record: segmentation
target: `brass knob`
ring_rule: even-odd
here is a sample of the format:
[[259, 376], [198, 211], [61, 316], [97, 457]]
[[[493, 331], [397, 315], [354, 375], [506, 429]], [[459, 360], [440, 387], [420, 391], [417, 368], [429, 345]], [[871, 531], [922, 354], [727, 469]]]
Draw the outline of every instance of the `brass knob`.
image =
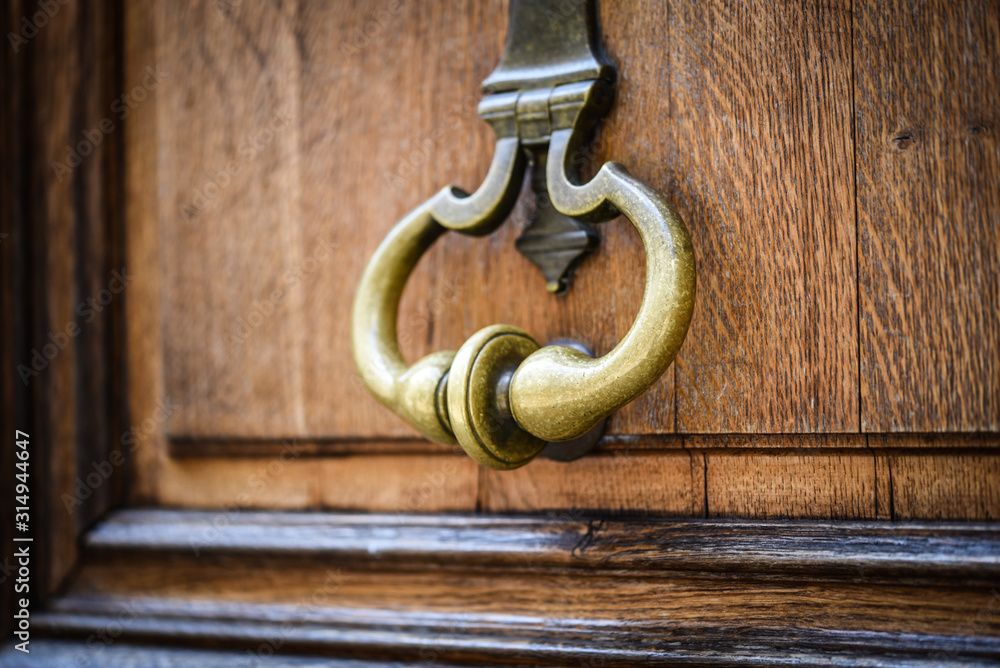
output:
[[[564, 67], [525, 68], [524, 61], [538, 56], [538, 51], [510, 36], [504, 59], [491, 79], [509, 88], [485, 97], [479, 114], [493, 126], [498, 138], [493, 162], [482, 186], [472, 195], [447, 187], [401, 220], [379, 246], [361, 278], [351, 317], [354, 360], [366, 387], [381, 402], [431, 440], [449, 444], [459, 443], [474, 460], [493, 469], [512, 469], [528, 463], [548, 442], [567, 441], [581, 436], [650, 387], [669, 367], [685, 338], [693, 314], [696, 286], [695, 259], [691, 241], [680, 216], [662, 196], [630, 175], [619, 163], [607, 162], [590, 182], [579, 186], [570, 179], [571, 157], [610, 102], [610, 71], [593, 49], [594, 16], [587, 14], [551, 27], [572, 33], [545, 37], [543, 43], [567, 45]], [[398, 347], [396, 323], [399, 303], [407, 279], [425, 251], [447, 230], [480, 237], [490, 233], [506, 219], [518, 196], [529, 154], [545, 178], [536, 173], [535, 185], [547, 190], [553, 209], [566, 216], [598, 224], [624, 214], [638, 230], [646, 251], [646, 283], [642, 303], [632, 327], [614, 349], [597, 359], [566, 345], [539, 346], [524, 330], [496, 324], [472, 335], [457, 352], [434, 352], [407, 368]], [[551, 1], [514, 0], [510, 25], [526, 25], [532, 30], [545, 30], [544, 13]], [[562, 82], [552, 82], [552, 71], [561, 72]]]

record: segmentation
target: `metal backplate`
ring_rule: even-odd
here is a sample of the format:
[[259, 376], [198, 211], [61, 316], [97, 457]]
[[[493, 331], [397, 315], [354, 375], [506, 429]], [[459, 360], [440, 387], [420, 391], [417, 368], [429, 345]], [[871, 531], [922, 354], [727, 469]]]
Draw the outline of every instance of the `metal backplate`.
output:
[[552, 206], [548, 195], [545, 172], [549, 138], [553, 129], [554, 106], [560, 104], [554, 92], [558, 86], [580, 82], [603, 82], [599, 89], [607, 94], [585, 114], [577, 116], [580, 122], [593, 126], [608, 107], [616, 73], [600, 46], [595, 4], [592, 0], [512, 0], [510, 24], [504, 53], [498, 66], [484, 82], [484, 91], [494, 98], [481, 107], [484, 118], [495, 123], [497, 118], [512, 119], [521, 145], [529, 155], [535, 201], [530, 223], [516, 242], [516, 248], [541, 270], [549, 292], [558, 293], [567, 289], [571, 273], [585, 255], [598, 246], [598, 232], [586, 223], [561, 213]]
[[543, 151], [533, 151], [532, 168], [532, 188], [535, 200], [530, 223], [515, 243], [517, 250], [535, 264], [541, 271], [546, 281], [546, 289], [552, 293], [560, 293], [567, 289], [571, 272], [584, 256], [596, 247], [599, 241], [599, 234], [591, 225], [562, 214], [553, 207], [549, 198], [545, 173], [547, 153]]

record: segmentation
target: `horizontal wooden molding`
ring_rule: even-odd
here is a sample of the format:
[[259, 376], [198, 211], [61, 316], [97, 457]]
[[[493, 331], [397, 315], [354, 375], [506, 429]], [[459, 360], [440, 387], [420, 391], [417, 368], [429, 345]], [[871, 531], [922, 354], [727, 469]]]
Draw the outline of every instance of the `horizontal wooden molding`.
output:
[[418, 437], [408, 438], [322, 438], [318, 439], [300, 438], [251, 439], [245, 438], [210, 438], [191, 436], [170, 436], [168, 440], [169, 454], [175, 457], [269, 457], [291, 452], [297, 456], [330, 456], [364, 454], [447, 454], [461, 452], [460, 448], [434, 443]]
[[650, 571], [694, 571], [854, 577], [861, 571], [866, 575], [1000, 580], [1000, 525], [912, 523], [634, 519], [630, 520], [588, 519], [569, 512], [556, 517], [385, 514], [236, 512], [223, 511], [126, 510], [114, 514], [85, 537], [88, 552], [147, 552], [207, 554], [252, 553], [256, 555], [322, 557], [337, 561], [417, 562], [423, 564], [553, 567]]
[[907, 523], [767, 521], [617, 520], [575, 516], [533, 517], [130, 510], [114, 514], [88, 534], [77, 580], [34, 621], [46, 633], [84, 639], [113, 625], [123, 641], [213, 646], [244, 652], [279, 650], [278, 654], [496, 663], [634, 665], [638, 660], [723, 665], [796, 660], [803, 664], [962, 665], [1000, 661], [1000, 525]]
[[[609, 434], [602, 438], [597, 447], [597, 451], [665, 450], [670, 449], [800, 451], [805, 449], [848, 450], [869, 448], [896, 449], [990, 450], [1000, 448], [1000, 433], [896, 433], [874, 434], [838, 433], [806, 434]], [[462, 451], [458, 448], [434, 443], [418, 437], [398, 437], [254, 438], [188, 435], [168, 435], [169, 455], [176, 457], [257, 457], [278, 456], [292, 448], [298, 456], [319, 456], [397, 454], [450, 454]]]

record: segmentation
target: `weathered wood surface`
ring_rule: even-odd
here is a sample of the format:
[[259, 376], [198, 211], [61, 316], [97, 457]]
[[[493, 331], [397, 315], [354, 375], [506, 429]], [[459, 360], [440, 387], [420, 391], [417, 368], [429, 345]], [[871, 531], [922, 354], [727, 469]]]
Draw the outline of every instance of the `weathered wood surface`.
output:
[[88, 537], [87, 556], [75, 586], [35, 622], [41, 630], [82, 638], [127, 613], [116, 640], [178, 641], [251, 652], [299, 653], [480, 663], [635, 665], [636, 661], [737, 665], [765, 660], [814, 665], [833, 660], [864, 665], [944, 665], [995, 662], [1000, 656], [1000, 626], [995, 615], [982, 615], [994, 604], [1000, 569], [1000, 542], [995, 525], [773, 522], [612, 521], [593, 518], [412, 517], [359, 515], [249, 513], [221, 520], [220, 513], [132, 511], [114, 516]]
[[735, 5], [701, 1], [602, 3], [602, 28], [611, 54], [621, 64], [622, 74], [617, 101], [608, 122], [609, 143], [599, 158], [619, 160], [674, 201], [690, 227], [698, 259], [699, 284], [695, 320], [676, 364], [676, 425], [664, 424], [662, 418], [643, 422], [651, 431], [720, 432], [854, 432], [858, 427], [854, 212], [850, 92], [850, 16], [848, 3]]
[[932, 2], [855, 3], [855, 109], [857, 130], [859, 273], [861, 308], [862, 428], [866, 431], [1000, 431], [1000, 185], [1000, 7], [994, 2], [936, 0]]
[[799, 574], [820, 577], [853, 577], [859, 574], [879, 578], [924, 576], [942, 579], [991, 580], [1000, 577], [1000, 531], [996, 524], [911, 522], [892, 523], [862, 522], [610, 519], [583, 513], [528, 517], [481, 515], [244, 512], [225, 515], [217, 511], [127, 510], [115, 512], [86, 536], [84, 547], [94, 555], [128, 552], [223, 554], [245, 551], [273, 557], [303, 557], [311, 560], [320, 555], [342, 564], [374, 559], [383, 564], [421, 563], [508, 566], [529, 563], [538, 567], [678, 571]]

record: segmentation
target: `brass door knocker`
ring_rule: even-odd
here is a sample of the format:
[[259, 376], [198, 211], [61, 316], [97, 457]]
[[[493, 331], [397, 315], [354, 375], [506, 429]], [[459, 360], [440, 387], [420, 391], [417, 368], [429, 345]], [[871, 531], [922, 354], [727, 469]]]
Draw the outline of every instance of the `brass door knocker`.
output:
[[[609, 161], [587, 184], [577, 184], [570, 160], [610, 106], [615, 72], [598, 47], [594, 2], [567, 3], [563, 0], [512, 0], [507, 44], [498, 68], [484, 81], [485, 95], [478, 112], [497, 132], [496, 152], [483, 185], [473, 194], [447, 187], [400, 220], [375, 252], [362, 277], [352, 311], [352, 341], [355, 363], [366, 386], [377, 399], [430, 439], [447, 444], [459, 443], [474, 460], [493, 469], [512, 469], [528, 463], [550, 442], [570, 441], [593, 431], [606, 417], [648, 389], [667, 370], [683, 342], [692, 317], [696, 288], [695, 258], [689, 235], [679, 215], [661, 195], [631, 176], [622, 165]], [[646, 250], [646, 290], [633, 326], [613, 350], [598, 359], [567, 345], [540, 346], [526, 332], [508, 325], [492, 325], [472, 335], [458, 351], [434, 352], [408, 367], [402, 358], [397, 340], [396, 319], [404, 285], [423, 253], [447, 230], [479, 237], [493, 232], [508, 216], [516, 200], [529, 161], [534, 168], [533, 189], [546, 191], [552, 208], [539, 211], [517, 246], [542, 269], [550, 292], [565, 290], [571, 268], [596, 242], [596, 233], [584, 222], [601, 223], [623, 214], [636, 226]]]

